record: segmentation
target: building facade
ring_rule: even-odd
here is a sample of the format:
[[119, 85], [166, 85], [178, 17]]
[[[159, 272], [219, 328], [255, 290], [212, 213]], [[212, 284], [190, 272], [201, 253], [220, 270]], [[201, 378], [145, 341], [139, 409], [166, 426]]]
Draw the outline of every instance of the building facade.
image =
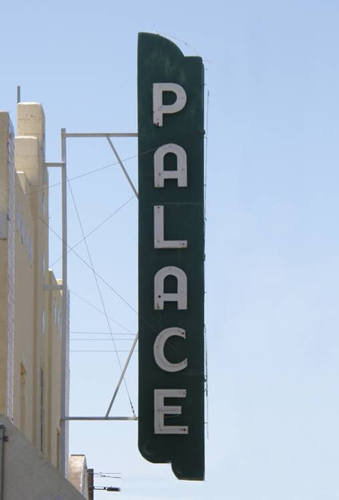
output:
[[17, 133], [16, 138], [8, 112], [0, 112], [0, 415], [9, 420], [31, 444], [38, 454], [57, 469], [60, 464], [60, 434], [61, 390], [62, 376], [68, 377], [68, 366], [62, 367], [61, 345], [62, 337], [62, 296], [61, 283], [48, 268], [49, 242], [48, 219], [48, 173], [45, 163], [45, 118], [42, 106], [37, 103], [19, 103], [17, 107]]

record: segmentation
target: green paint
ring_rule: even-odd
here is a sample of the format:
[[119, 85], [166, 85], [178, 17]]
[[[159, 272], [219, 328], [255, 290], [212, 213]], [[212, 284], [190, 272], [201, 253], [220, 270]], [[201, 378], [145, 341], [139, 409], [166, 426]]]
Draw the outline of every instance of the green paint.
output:
[[[204, 480], [204, 235], [203, 120], [203, 103], [204, 85], [202, 60], [198, 57], [185, 57], [173, 43], [157, 35], [140, 33], [138, 47], [138, 122], [139, 144], [139, 449], [147, 460], [158, 463], [171, 462], [174, 473], [181, 479]], [[165, 302], [164, 310], [154, 310], [154, 275], [164, 266], [176, 266], [187, 274], [188, 289], [187, 294], [188, 310], [177, 310], [177, 302]], [[187, 156], [188, 187], [178, 187], [177, 179], [165, 180], [164, 188], [154, 188], [154, 153], [161, 145], [173, 143], [185, 148]], [[164, 115], [163, 127], [153, 125], [153, 108], [152, 93], [153, 83], [179, 83], [184, 89], [188, 98], [185, 107], [177, 113]], [[182, 406], [182, 414], [165, 416], [165, 425], [189, 426], [188, 434], [154, 434], [154, 389], [187, 389], [187, 398], [167, 398], [164, 403], [169, 406], [178, 405]], [[173, 364], [187, 358], [189, 366], [180, 372], [170, 373], [163, 370], [156, 364], [153, 353], [154, 342], [159, 332], [171, 326], [186, 329], [186, 339], [172, 337], [166, 342], [165, 357]], [[165, 213], [165, 240], [188, 240], [188, 249], [154, 249], [153, 209], [154, 205], [163, 205]], [[176, 278], [170, 277], [165, 281], [165, 292], [176, 292]], [[175, 155], [166, 155], [165, 169], [176, 169]], [[176, 97], [173, 93], [165, 93], [164, 104], [171, 104]]]

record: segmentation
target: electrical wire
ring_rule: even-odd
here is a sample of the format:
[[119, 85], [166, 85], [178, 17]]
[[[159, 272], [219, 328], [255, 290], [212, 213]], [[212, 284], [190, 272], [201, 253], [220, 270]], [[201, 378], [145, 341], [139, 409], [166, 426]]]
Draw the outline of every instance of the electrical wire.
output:
[[[73, 177], [68, 178], [68, 182], [72, 182], [74, 181], [93, 174], [109, 168], [113, 166], [117, 166], [120, 165], [118, 161], [115, 161], [96, 168], [88, 171]], [[57, 182], [52, 185], [41, 188], [33, 189], [28, 193], [26, 193], [27, 197], [49, 189], [60, 186], [63, 182]], [[154, 152], [158, 148], [153, 148], [142, 152], [125, 158], [121, 161], [126, 162], [135, 159], [147, 154]]]
[[[112, 213], [108, 216], [90, 231], [84, 236], [87, 238], [90, 236], [100, 228], [106, 223], [131, 201], [136, 198], [133, 196], [121, 205]], [[77, 242], [69, 249], [67, 250], [67, 254], [68, 253], [75, 248], [84, 241], [84, 237]], [[52, 269], [54, 265], [62, 259], [62, 255], [61, 254], [51, 265]]]
[[[78, 294], [78, 293], [73, 290], [70, 290], [70, 293], [97, 311], [103, 315], [104, 315], [104, 312], [102, 310], [92, 303]], [[130, 336], [133, 332], [127, 327], [116, 320], [110, 316], [109, 317], [111, 321], [112, 321], [118, 326], [126, 330], [126, 334], [130, 334]]]
[[[71, 248], [67, 243], [67, 246], [81, 262], [93, 272], [94, 272], [99, 279], [129, 308], [136, 314], [138, 314], [136, 309], [118, 292], [108, 283], [106, 279], [102, 277], [99, 273], [95, 271], [91, 265], [84, 259], [75, 250], [71, 250]], [[52, 228], [53, 227], [40, 217], [37, 218], [42, 221], [53, 233], [56, 237], [58, 237], [63, 243], [63, 238]]]
[[[111, 337], [119, 367], [122, 373], [123, 370], [120, 358], [117, 349], [116, 343], [113, 335], [111, 326], [105, 304], [101, 289], [99, 283], [97, 273], [96, 273], [92, 257], [90, 252], [88, 243], [77, 205], [71, 185], [67, 180], [69, 188], [74, 207], [81, 231], [85, 245], [89, 261], [92, 268], [93, 274], [101, 304], [102, 308], [104, 312], [108, 328], [111, 334]], [[129, 401], [133, 416], [135, 416], [135, 412], [125, 377], [123, 377], [123, 381]]]
[[[110, 332], [106, 332], [88, 331], [75, 331], [73, 330], [69, 333], [72, 334], [93, 335], [110, 335]], [[135, 332], [130, 334], [125, 332], [113, 332], [113, 335], [121, 335], [134, 337], [136, 334]]]
[[117, 479], [121, 479], [121, 473], [119, 472], [94, 472], [93, 476], [94, 475], [100, 477], [104, 477]]

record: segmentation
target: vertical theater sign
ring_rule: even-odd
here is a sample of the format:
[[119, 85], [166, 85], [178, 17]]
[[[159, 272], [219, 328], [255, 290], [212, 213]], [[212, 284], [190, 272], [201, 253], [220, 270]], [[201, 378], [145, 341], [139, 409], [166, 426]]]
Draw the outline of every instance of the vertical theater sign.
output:
[[204, 480], [204, 215], [203, 140], [204, 136], [203, 115], [203, 65], [200, 57], [185, 57], [175, 44], [157, 35], [140, 33], [138, 45], [138, 105], [139, 169], [139, 450], [147, 460], [157, 463], [171, 462], [174, 473], [179, 479]]

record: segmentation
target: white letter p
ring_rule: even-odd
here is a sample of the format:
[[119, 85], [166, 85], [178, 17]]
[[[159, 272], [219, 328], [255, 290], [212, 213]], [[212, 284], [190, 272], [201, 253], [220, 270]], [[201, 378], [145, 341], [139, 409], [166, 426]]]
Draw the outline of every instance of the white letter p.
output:
[[[162, 128], [163, 124], [163, 115], [176, 113], [184, 108], [187, 100], [186, 92], [179, 84], [173, 83], [153, 83], [153, 124]], [[176, 95], [176, 99], [174, 103], [166, 105], [167, 104], [163, 104], [163, 92], [172, 92]]]

